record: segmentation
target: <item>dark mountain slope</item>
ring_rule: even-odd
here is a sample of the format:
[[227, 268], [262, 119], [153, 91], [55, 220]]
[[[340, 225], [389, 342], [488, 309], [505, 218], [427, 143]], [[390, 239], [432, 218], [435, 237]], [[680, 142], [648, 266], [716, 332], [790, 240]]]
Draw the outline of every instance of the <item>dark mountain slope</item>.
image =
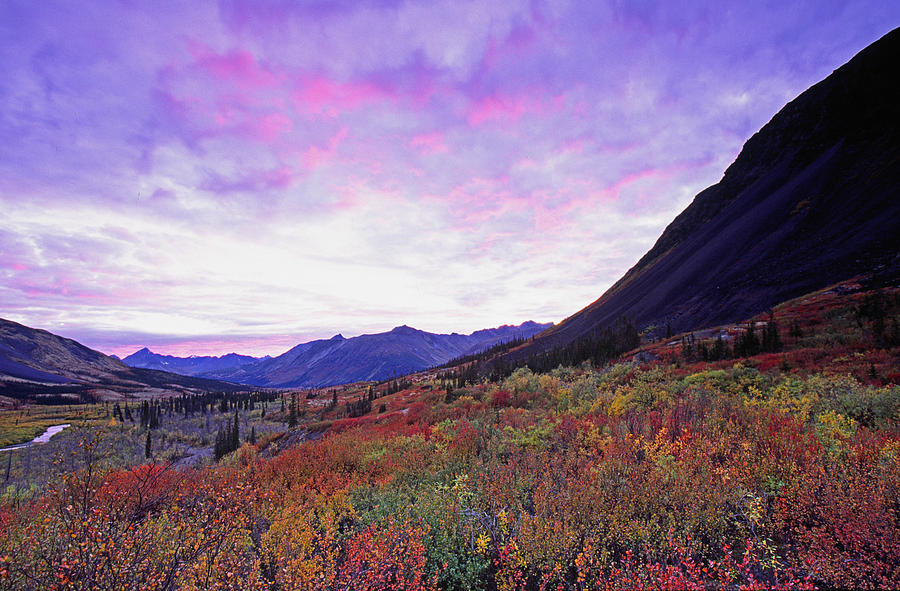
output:
[[639, 327], [661, 335], [667, 324], [676, 332], [733, 321], [752, 316], [780, 302], [867, 271], [897, 270], [900, 239], [900, 28], [860, 52], [853, 59], [787, 105], [745, 145], [720, 182], [704, 191], [669, 225], [649, 252], [597, 301], [535, 338], [534, 344], [514, 352], [515, 359], [573, 341], [625, 315]]
[[320, 340], [301, 344], [279, 356], [244, 365], [234, 369], [208, 373], [203, 375], [240, 383], [271, 387], [318, 387], [370, 380], [382, 380], [439, 365], [459, 356], [480, 351], [498, 343], [518, 338], [528, 338], [551, 325], [527, 322], [517, 326], [506, 326], [478, 331], [469, 335], [453, 334], [433, 334], [406, 326], [397, 327], [388, 332], [360, 336], [348, 339], [339, 335], [327, 340]]
[[131, 368], [118, 360], [91, 349], [73, 340], [58, 336], [44, 330], [35, 329], [0, 318], [0, 396], [19, 399], [48, 397], [91, 400], [111, 395], [153, 393], [158, 394], [165, 390], [185, 391], [198, 390], [237, 390], [235, 385], [212, 380], [192, 378], [165, 372]]

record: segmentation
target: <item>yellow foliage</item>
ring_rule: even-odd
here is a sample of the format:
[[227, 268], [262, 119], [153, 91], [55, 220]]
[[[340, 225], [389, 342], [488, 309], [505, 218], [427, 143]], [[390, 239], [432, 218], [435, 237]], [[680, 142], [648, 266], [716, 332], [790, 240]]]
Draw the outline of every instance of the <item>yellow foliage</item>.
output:
[[853, 436], [856, 432], [857, 424], [855, 420], [833, 410], [829, 410], [821, 413], [816, 417], [817, 425], [817, 432], [825, 444], [843, 442]]
[[482, 532], [476, 540], [476, 547], [478, 552], [482, 554], [487, 553], [491, 539], [483, 532]]
[[653, 441], [641, 438], [641, 444], [647, 458], [655, 463], [659, 463], [662, 458], [677, 458], [683, 446], [681, 440], [670, 441], [669, 431], [666, 427], [662, 427], [657, 433]]
[[620, 391], [615, 395], [609, 409], [609, 415], [616, 417], [622, 416], [625, 412], [631, 400], [631, 394]]

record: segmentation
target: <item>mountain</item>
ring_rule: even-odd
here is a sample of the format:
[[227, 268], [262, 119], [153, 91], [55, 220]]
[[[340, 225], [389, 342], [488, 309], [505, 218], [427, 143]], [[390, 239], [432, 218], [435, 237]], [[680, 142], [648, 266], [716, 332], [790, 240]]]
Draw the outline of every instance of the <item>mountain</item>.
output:
[[60, 402], [86, 401], [133, 395], [158, 394], [168, 391], [185, 392], [202, 390], [231, 391], [239, 389], [235, 385], [212, 380], [192, 378], [161, 371], [134, 368], [70, 339], [55, 335], [47, 331], [28, 327], [5, 319], [0, 319], [0, 398], [25, 399]]
[[161, 370], [189, 376], [200, 376], [212, 372], [236, 368], [261, 359], [254, 357], [232, 353], [217, 357], [207, 356], [191, 356], [186, 358], [154, 353], [145, 347], [121, 360], [127, 365], [132, 367]]
[[533, 343], [510, 354], [510, 358], [520, 358], [574, 341], [626, 316], [637, 328], [658, 336], [741, 320], [764, 311], [778, 303], [869, 271], [892, 275], [900, 268], [900, 99], [900, 29], [896, 29], [868, 47], [843, 66], [790, 102], [747, 142], [720, 182], [699, 193], [690, 205], [666, 228], [653, 247], [618, 281], [597, 300], [536, 338]]
[[370, 380], [382, 380], [439, 365], [459, 356], [481, 351], [498, 343], [518, 338], [528, 338], [551, 326], [528, 321], [518, 326], [505, 326], [477, 331], [467, 335], [453, 334], [435, 334], [400, 325], [389, 332], [359, 336], [348, 339], [339, 334], [329, 339], [300, 344], [283, 354], [273, 358], [266, 358], [230, 369], [207, 372], [203, 376], [245, 384], [270, 387], [319, 387]]

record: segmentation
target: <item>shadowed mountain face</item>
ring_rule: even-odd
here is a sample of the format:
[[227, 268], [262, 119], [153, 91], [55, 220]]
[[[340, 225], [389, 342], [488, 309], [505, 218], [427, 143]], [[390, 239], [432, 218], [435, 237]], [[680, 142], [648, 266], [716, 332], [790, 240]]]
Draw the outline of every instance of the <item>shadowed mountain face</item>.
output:
[[219, 390], [237, 390], [235, 385], [210, 380], [190, 378], [166, 372], [132, 368], [118, 360], [91, 349], [73, 340], [58, 336], [43, 330], [35, 329], [0, 318], [0, 397], [19, 399], [31, 398], [57, 401], [88, 400], [113, 396], [146, 393], [160, 394], [166, 391]]
[[625, 316], [640, 328], [661, 336], [669, 325], [673, 333], [747, 318], [783, 301], [868, 271], [896, 271], [900, 263], [900, 33], [898, 28], [867, 48], [834, 73], [793, 100], [749, 140], [719, 183], [703, 191], [667, 228], [650, 251], [597, 301], [535, 338], [534, 343], [513, 353], [517, 358], [573, 341]]
[[[196, 375], [250, 385], [273, 387], [318, 387], [370, 380], [381, 380], [418, 371], [441, 364], [460, 356], [481, 351], [498, 343], [518, 338], [528, 338], [551, 325], [527, 322], [517, 326], [507, 326], [477, 331], [469, 335], [451, 334], [434, 334], [404, 326], [397, 327], [389, 332], [360, 336], [348, 339], [339, 334], [327, 340], [319, 340], [301, 344], [276, 357], [244, 362], [229, 368], [205, 370]], [[181, 359], [158, 355], [142, 350], [124, 359], [129, 363], [158, 362], [167, 360], [173, 372], [177, 364], [194, 358]]]

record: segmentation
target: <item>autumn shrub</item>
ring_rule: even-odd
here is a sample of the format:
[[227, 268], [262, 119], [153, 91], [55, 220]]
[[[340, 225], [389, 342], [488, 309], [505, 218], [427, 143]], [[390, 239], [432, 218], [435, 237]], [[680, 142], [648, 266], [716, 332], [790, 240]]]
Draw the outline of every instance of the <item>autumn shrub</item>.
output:
[[844, 455], [824, 460], [821, 466], [809, 469], [782, 491], [775, 506], [775, 518], [782, 536], [789, 562], [798, 568], [806, 568], [816, 580], [825, 585], [849, 588], [897, 588], [900, 584], [900, 526], [897, 509], [900, 504], [900, 460], [897, 440], [860, 431], [849, 440]]
[[428, 579], [425, 574], [426, 559], [425, 554], [425, 542], [427, 531], [421, 524], [413, 523], [396, 524], [389, 520], [387, 524], [371, 524], [348, 538], [344, 545], [344, 556], [335, 575], [335, 583], [338, 588], [371, 591], [387, 589], [409, 591], [423, 591], [433, 588], [435, 578]]

